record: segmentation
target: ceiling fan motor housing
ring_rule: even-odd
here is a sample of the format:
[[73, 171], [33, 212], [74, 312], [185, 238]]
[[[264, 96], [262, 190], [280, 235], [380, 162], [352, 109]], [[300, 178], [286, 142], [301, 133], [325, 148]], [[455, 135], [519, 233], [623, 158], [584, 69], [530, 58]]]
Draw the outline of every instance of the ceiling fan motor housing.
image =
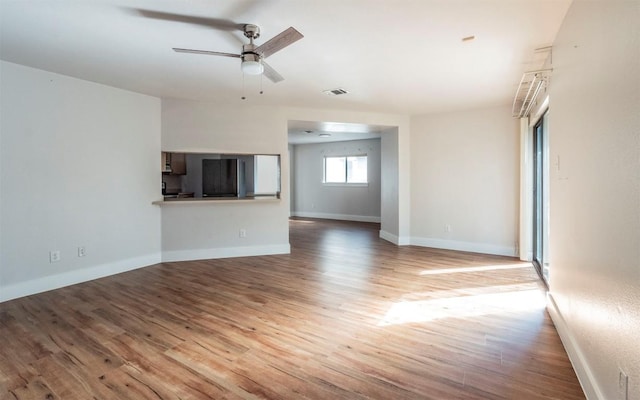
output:
[[243, 50], [241, 56], [242, 61], [245, 62], [261, 62], [262, 58], [260, 54], [255, 51], [256, 47], [254, 44], [245, 44], [247, 45], [243, 45]]
[[244, 36], [252, 40], [256, 39], [260, 37], [260, 29], [257, 25], [251, 24], [245, 24], [244, 27]]
[[[249, 60], [259, 61], [261, 58], [260, 54], [257, 52], [255, 50], [257, 46], [253, 44], [245, 44], [247, 45], [243, 45], [242, 58], [244, 62], [246, 56], [248, 61]], [[253, 56], [256, 58], [251, 58]]]

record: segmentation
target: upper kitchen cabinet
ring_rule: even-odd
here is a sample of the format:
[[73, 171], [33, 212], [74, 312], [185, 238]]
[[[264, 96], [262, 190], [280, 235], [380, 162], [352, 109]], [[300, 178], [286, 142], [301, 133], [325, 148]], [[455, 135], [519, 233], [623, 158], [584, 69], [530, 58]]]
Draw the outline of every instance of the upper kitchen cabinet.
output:
[[186, 159], [184, 153], [178, 153], [162, 152], [162, 162], [161, 166], [163, 174], [182, 175], [186, 175]]

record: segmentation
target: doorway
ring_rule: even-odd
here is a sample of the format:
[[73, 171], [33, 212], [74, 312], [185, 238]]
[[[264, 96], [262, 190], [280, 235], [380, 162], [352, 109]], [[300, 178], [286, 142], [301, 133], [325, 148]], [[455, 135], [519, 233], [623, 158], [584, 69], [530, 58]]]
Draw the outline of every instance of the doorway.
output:
[[533, 263], [544, 282], [548, 285], [549, 281], [549, 249], [548, 245], [549, 241], [549, 158], [548, 123], [548, 110], [541, 117], [534, 126], [533, 131], [533, 233], [533, 240], [532, 244], [533, 258]]
[[[290, 215], [300, 217], [343, 220], [380, 223], [380, 237], [398, 244], [400, 240], [400, 200], [398, 187], [400, 179], [399, 138], [399, 128], [395, 126], [345, 122], [327, 122], [304, 120], [288, 120], [290, 187]], [[357, 157], [366, 156], [367, 168], [367, 182], [326, 182], [326, 163], [328, 158]], [[343, 174], [350, 168], [346, 164]]]

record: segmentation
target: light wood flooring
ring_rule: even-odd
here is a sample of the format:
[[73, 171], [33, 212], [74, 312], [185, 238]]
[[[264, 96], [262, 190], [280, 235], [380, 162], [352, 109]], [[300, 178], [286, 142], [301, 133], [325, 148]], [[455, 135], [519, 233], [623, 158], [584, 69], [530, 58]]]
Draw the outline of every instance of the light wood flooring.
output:
[[0, 304], [0, 399], [437, 399], [585, 399], [555, 328], [544, 308], [544, 293], [533, 267], [510, 258], [406, 246], [397, 247], [378, 238], [378, 224], [296, 219], [291, 221], [292, 254], [162, 264]]

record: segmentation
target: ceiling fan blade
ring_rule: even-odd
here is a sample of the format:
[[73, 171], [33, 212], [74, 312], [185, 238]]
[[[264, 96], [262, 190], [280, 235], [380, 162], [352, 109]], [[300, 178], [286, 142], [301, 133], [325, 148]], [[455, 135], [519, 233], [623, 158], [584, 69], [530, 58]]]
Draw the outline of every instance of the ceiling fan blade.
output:
[[174, 52], [185, 53], [197, 54], [212, 55], [230, 57], [237, 58], [241, 58], [242, 56], [238, 54], [227, 53], [223, 52], [219, 52], [203, 50], [190, 49], [180, 48], [173, 48]]
[[236, 23], [230, 20], [215, 18], [202, 17], [179, 14], [177, 14], [134, 8], [132, 11], [146, 18], [169, 21], [186, 23], [199, 25], [225, 31], [234, 31], [238, 30], [242, 31], [244, 27], [245, 23]]
[[255, 50], [256, 52], [261, 54], [263, 58], [267, 57], [299, 40], [304, 37], [304, 36], [293, 27], [290, 27], [274, 37], [268, 41], [259, 46]]
[[264, 66], [263, 75], [266, 77], [274, 83], [277, 83], [285, 79], [276, 71], [269, 65], [263, 60], [262, 62], [263, 68]]

